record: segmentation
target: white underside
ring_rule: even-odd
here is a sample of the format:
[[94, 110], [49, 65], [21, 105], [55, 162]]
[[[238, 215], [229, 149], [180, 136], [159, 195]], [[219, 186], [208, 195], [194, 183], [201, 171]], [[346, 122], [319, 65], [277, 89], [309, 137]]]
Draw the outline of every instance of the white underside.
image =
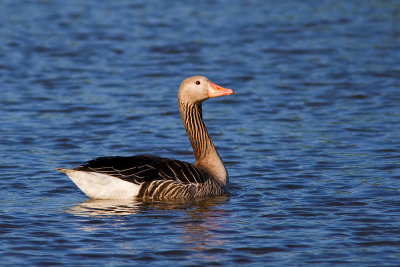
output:
[[135, 197], [138, 193], [140, 186], [136, 184], [132, 183], [107, 175], [99, 173], [92, 172], [88, 172], [72, 170], [63, 170], [66, 174], [77, 186], [81, 191], [85, 193], [88, 197], [96, 199], [130, 199]]

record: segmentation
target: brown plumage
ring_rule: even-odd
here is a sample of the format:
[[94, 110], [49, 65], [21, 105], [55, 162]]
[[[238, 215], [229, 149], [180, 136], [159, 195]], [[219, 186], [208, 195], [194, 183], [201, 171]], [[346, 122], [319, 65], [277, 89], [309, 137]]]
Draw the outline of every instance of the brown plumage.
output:
[[128, 157], [103, 157], [92, 160], [81, 166], [71, 169], [56, 169], [67, 174], [84, 193], [93, 198], [104, 199], [120, 199], [133, 197], [147, 199], [180, 199], [218, 195], [228, 192], [228, 175], [209, 135], [202, 118], [202, 102], [207, 98], [233, 94], [232, 90], [220, 87], [210, 82], [207, 78], [200, 76], [193, 76], [183, 81], [180, 87], [178, 95], [179, 108], [183, 124], [193, 149], [195, 164], [153, 156], [143, 155]]

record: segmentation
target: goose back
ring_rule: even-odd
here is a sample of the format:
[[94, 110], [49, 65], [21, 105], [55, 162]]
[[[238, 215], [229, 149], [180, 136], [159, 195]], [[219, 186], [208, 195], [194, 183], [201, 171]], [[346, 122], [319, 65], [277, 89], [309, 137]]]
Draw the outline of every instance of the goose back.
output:
[[187, 198], [201, 196], [206, 196], [223, 193], [224, 191], [219, 183], [205, 171], [189, 163], [182, 161], [159, 157], [143, 155], [138, 156], [124, 157], [103, 157], [92, 160], [74, 169], [77, 171], [101, 173], [110, 176], [132, 183], [139, 185], [140, 187], [137, 198], [166, 199]]

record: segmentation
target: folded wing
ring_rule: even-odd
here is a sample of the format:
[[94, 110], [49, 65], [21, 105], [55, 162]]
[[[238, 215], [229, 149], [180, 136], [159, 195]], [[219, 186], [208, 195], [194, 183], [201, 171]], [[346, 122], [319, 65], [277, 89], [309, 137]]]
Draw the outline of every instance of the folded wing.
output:
[[182, 184], [200, 184], [204, 183], [211, 178], [209, 174], [203, 170], [187, 162], [152, 156], [140, 155], [141, 156], [123, 157], [103, 157], [92, 160], [81, 166], [75, 168], [75, 170], [100, 173], [112, 176], [139, 185], [144, 183], [148, 183], [159, 180], [168, 181], [173, 181]]

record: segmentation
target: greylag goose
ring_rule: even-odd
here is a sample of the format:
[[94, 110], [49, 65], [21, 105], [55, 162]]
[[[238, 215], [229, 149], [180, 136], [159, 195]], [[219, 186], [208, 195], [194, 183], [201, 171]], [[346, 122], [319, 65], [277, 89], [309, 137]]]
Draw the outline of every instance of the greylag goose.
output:
[[181, 199], [219, 195], [227, 192], [229, 183], [226, 169], [212, 142], [202, 118], [202, 102], [210, 98], [234, 94], [232, 90], [217, 85], [209, 81], [206, 77], [194, 76], [184, 80], [180, 86], [178, 96], [180, 115], [192, 147], [196, 163], [192, 164], [183, 161], [147, 155], [140, 155], [128, 157], [103, 157], [95, 159], [73, 169], [57, 168], [57, 170], [66, 174], [88, 197], [96, 199], [122, 199], [133, 198], [158, 200]]

